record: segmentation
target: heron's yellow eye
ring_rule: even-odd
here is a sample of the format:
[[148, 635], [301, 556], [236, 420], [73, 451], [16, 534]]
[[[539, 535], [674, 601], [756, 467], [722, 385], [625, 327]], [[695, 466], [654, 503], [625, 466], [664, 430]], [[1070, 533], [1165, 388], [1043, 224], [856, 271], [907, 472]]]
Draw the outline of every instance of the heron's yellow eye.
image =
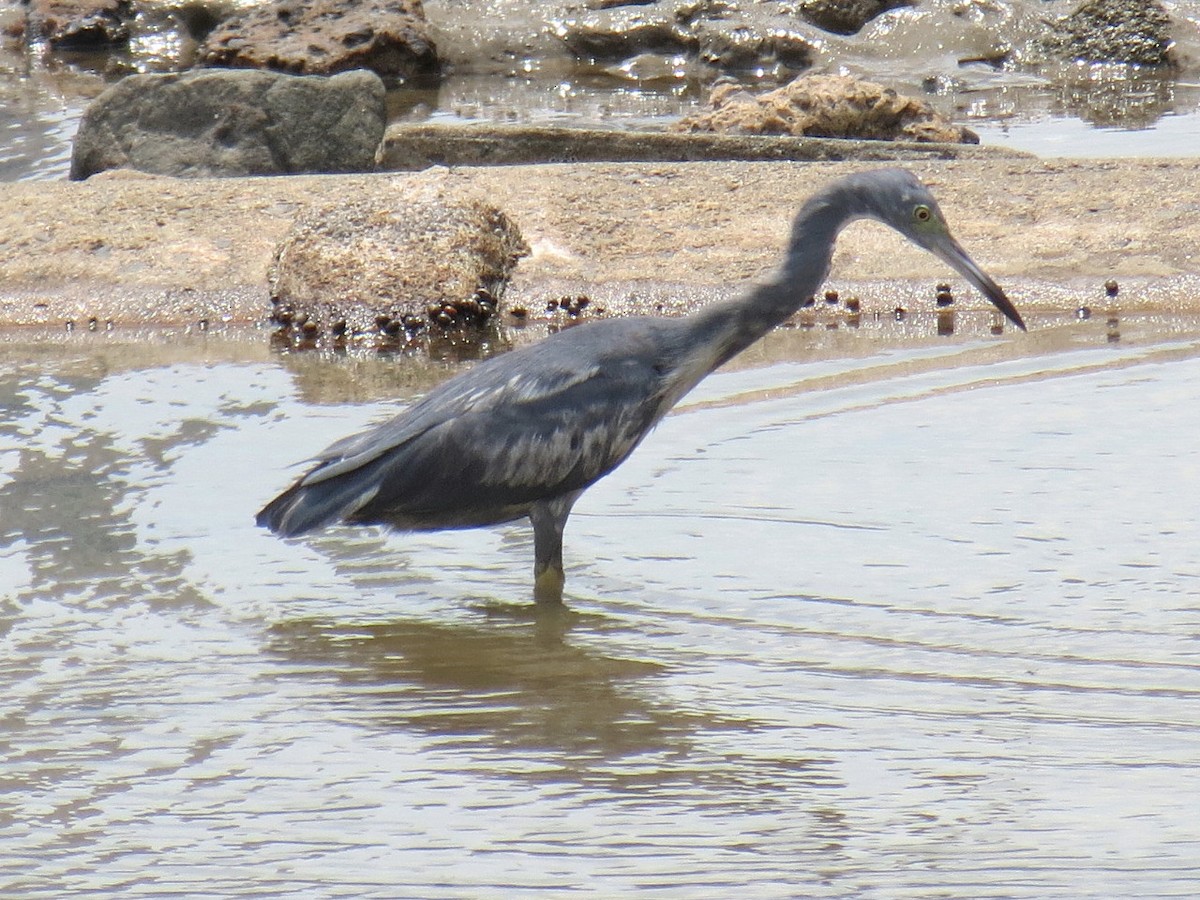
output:
[[916, 221], [920, 223], [928, 222], [932, 217], [932, 211], [928, 206], [921, 204], [914, 207], [913, 215]]

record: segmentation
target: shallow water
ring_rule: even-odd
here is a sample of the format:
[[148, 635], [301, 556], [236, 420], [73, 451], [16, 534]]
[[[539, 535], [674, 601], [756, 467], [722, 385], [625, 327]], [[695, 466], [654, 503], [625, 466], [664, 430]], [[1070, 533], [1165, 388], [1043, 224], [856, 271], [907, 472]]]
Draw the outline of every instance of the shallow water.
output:
[[[989, 67], [951, 65], [923, 43], [938, 27], [919, 26], [917, 44], [901, 43], [883, 57], [855, 55], [848, 47], [834, 53], [822, 71], [848, 70], [925, 100], [954, 121], [976, 130], [983, 144], [1052, 157], [1075, 158], [1195, 157], [1200, 151], [1200, 89], [1192, 69], [1163, 76], [1086, 66], [1054, 80], [1031, 72], [995, 72]], [[397, 122], [514, 123], [655, 131], [670, 128], [679, 118], [707, 108], [712, 77], [644, 78], [622, 66], [596, 67], [548, 60], [528, 73], [452, 70], [433, 87], [405, 86], [389, 93], [390, 117]], [[100, 61], [87, 57], [34, 61], [0, 46], [0, 182], [67, 178], [74, 137], [86, 106], [113, 77]], [[749, 85], [757, 91], [775, 86], [769, 82]]]
[[[1200, 91], [1184, 84], [1175, 88], [1169, 100], [1145, 110], [1139, 108], [1114, 121], [1090, 122], [1084, 101], [1063, 102], [1056, 92], [1039, 84], [1020, 84], [947, 98], [929, 98], [944, 112], [977, 132], [983, 144], [1054, 158], [1110, 158], [1193, 157], [1200, 152]], [[707, 93], [691, 84], [669, 89], [633, 84], [599, 84], [586, 80], [511, 79], [501, 82], [491, 75], [451, 77], [437, 90], [397, 92], [392, 97], [394, 121], [517, 123], [598, 128], [663, 130], [683, 116], [707, 107]], [[74, 137], [89, 98], [31, 81], [5, 83], [0, 71], [0, 181], [66, 179]], [[895, 87], [920, 97], [922, 85], [897, 79]]]
[[436, 367], [412, 376], [398, 360], [328, 362], [357, 402], [309, 403], [306, 362], [217, 337], [132, 355], [97, 339], [0, 348], [0, 692], [4, 725], [0, 753], [0, 894], [13, 897], [150, 896], [452, 897], [568, 890], [609, 896], [651, 889], [665, 896], [894, 897], [1196, 896], [1200, 889], [1200, 643], [1200, 321], [1129, 317], [1114, 327], [1102, 319], [1034, 323], [1029, 336], [869, 344], [817, 359], [805, 349], [817, 332], [772, 335], [765, 365], [720, 373], [699, 387], [620, 470], [586, 494], [568, 528], [568, 609], [537, 613], [528, 606], [532, 544], [525, 526], [419, 536], [344, 529], [285, 543], [253, 527], [253, 511], [296, 473], [288, 465], [387, 411], [363, 396], [409, 399]]

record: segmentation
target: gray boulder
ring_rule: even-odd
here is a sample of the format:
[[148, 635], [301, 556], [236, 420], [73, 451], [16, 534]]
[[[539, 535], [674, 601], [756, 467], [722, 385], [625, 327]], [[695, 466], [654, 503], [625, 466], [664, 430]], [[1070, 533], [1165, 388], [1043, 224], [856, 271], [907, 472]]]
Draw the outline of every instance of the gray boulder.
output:
[[438, 63], [435, 44], [429, 34], [421, 0], [284, 0], [240, 12], [216, 26], [199, 50], [199, 63], [206, 65], [269, 69], [299, 74], [329, 74], [356, 69], [369, 69], [381, 75], [403, 77], [436, 71]]
[[130, 168], [153, 174], [196, 177], [310, 173], [338, 173], [372, 171], [386, 123], [385, 90], [379, 77], [363, 70], [330, 77], [306, 77], [247, 70], [199, 70], [184, 74], [131, 75], [100, 94], [85, 111], [74, 144], [70, 177], [78, 180], [110, 168]]

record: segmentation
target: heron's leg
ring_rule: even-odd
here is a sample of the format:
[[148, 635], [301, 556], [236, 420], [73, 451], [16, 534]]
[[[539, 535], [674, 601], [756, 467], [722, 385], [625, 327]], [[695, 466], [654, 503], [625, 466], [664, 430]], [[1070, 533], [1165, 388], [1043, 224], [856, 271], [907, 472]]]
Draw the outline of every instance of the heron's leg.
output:
[[531, 508], [529, 515], [533, 526], [535, 542], [534, 598], [537, 603], [561, 603], [565, 577], [563, 565], [563, 534], [567, 518], [580, 493], [573, 493], [547, 501], [535, 503]]

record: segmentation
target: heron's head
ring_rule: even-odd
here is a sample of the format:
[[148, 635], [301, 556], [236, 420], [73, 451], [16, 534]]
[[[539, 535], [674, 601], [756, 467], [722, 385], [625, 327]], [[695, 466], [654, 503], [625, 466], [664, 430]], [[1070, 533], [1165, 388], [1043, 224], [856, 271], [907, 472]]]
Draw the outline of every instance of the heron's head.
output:
[[858, 183], [853, 186], [865, 214], [891, 226], [916, 244], [932, 253], [958, 272], [972, 284], [1018, 327], [1025, 331], [1025, 325], [1019, 313], [995, 281], [976, 264], [950, 233], [947, 223], [933, 195], [925, 185], [909, 172], [899, 169], [885, 169], [851, 177]]

